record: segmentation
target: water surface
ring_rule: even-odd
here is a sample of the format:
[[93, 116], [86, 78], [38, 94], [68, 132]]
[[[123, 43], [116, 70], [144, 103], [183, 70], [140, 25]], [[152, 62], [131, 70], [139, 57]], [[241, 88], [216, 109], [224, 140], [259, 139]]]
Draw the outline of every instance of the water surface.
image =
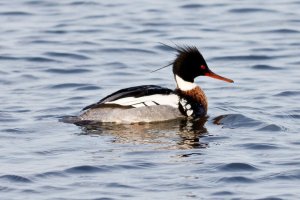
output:
[[[71, 0], [57, 1], [14, 0], [0, 2], [0, 64], [0, 99], [2, 103], [0, 111], [0, 199], [213, 199], [299, 199], [300, 170], [299, 102], [300, 98], [299, 79], [300, 20], [299, 12], [300, 2], [291, 0], [260, 1], [256, 0], [250, 2], [238, 1], [167, 1], [160, 2], [136, 1], [125, 2], [117, 0], [108, 2]], [[207, 78], [198, 78], [197, 82], [205, 91], [209, 100], [208, 118], [193, 122], [176, 120], [166, 123], [126, 125], [107, 124], [100, 127], [80, 127], [59, 122], [61, 116], [77, 114], [84, 107], [121, 88], [145, 84], [155, 84], [171, 88], [175, 87], [170, 67], [155, 73], [149, 72], [170, 63], [176, 54], [158, 42], [195, 45], [200, 49], [212, 70], [234, 80], [234, 85]]]

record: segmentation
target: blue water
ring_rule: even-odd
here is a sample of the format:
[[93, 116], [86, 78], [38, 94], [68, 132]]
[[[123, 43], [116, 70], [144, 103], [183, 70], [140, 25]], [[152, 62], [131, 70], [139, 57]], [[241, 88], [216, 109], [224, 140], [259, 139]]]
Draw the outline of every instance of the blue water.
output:
[[[43, 0], [12, 0], [0, 2], [0, 101], [0, 199], [237, 199], [300, 199], [300, 193], [300, 113], [299, 67], [300, 63], [300, 1], [292, 0], [254, 1], [195, 1], [127, 1], [65, 0], [61, 1]], [[176, 87], [169, 67], [155, 73], [149, 72], [167, 64], [174, 59], [175, 53], [158, 42], [195, 45], [200, 49], [212, 70], [235, 81], [231, 84], [207, 78], [198, 78], [197, 83], [205, 91], [209, 101], [208, 118], [197, 122], [176, 121], [155, 124], [121, 125], [108, 124], [98, 127], [81, 127], [60, 122], [61, 116], [78, 114], [82, 108], [121, 88], [144, 84], [154, 84], [172, 88]]]

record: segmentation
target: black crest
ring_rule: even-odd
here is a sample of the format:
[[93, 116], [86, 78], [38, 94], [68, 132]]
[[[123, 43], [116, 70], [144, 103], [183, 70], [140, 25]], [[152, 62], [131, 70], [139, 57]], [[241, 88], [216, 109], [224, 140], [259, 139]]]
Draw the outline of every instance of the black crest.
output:
[[163, 45], [167, 47], [176, 51], [177, 55], [175, 60], [169, 64], [158, 69], [151, 71], [153, 72], [157, 71], [166, 67], [173, 65], [173, 72], [174, 74], [179, 76], [184, 80], [190, 82], [194, 82], [194, 78], [201, 75], [205, 75], [205, 73], [209, 72], [209, 70], [205, 60], [199, 50], [194, 46], [187, 46], [189, 45], [180, 46], [175, 44], [175, 47], [167, 45], [168, 44], [160, 43]]
[[173, 64], [173, 73], [179, 76], [184, 80], [190, 82], [194, 82], [194, 78], [198, 76], [203, 75], [209, 71], [208, 67], [202, 55], [198, 49], [194, 46], [186, 46], [182, 47], [177, 47], [177, 49], [176, 49], [178, 53], [176, 58]]

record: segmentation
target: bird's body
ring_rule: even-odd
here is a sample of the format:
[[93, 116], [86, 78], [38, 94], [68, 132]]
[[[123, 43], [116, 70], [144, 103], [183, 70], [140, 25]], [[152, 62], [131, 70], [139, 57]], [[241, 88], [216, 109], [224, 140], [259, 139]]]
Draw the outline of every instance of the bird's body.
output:
[[164, 121], [184, 117], [197, 118], [205, 116], [207, 113], [208, 101], [202, 89], [194, 83], [194, 78], [201, 75], [208, 76], [229, 82], [233, 82], [232, 80], [219, 76], [209, 70], [204, 59], [198, 50], [194, 47], [177, 48], [178, 54], [173, 64], [173, 71], [177, 87], [175, 90], [153, 85], [145, 85], [122, 89], [102, 99], [98, 102], [84, 108], [76, 121], [77, 122], [87, 121], [102, 122], [131, 123]]

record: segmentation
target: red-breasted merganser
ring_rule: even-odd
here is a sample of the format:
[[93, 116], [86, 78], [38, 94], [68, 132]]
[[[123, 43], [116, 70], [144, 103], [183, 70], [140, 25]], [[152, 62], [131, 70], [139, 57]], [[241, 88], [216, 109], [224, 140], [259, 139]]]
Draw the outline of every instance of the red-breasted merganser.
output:
[[194, 83], [194, 79], [199, 76], [207, 76], [225, 81], [233, 84], [233, 80], [220, 76], [214, 73], [208, 68], [207, 64], [202, 55], [196, 47], [190, 46], [176, 48], [178, 55], [173, 63], [173, 70], [174, 76], [177, 86], [178, 87], [174, 90], [154, 85], [144, 85], [123, 89], [111, 94], [94, 104], [85, 107], [77, 119], [77, 123], [85, 121], [102, 122], [131, 123], [164, 121], [182, 117], [198, 118], [206, 115], [208, 106], [206, 95], [201, 88]]

